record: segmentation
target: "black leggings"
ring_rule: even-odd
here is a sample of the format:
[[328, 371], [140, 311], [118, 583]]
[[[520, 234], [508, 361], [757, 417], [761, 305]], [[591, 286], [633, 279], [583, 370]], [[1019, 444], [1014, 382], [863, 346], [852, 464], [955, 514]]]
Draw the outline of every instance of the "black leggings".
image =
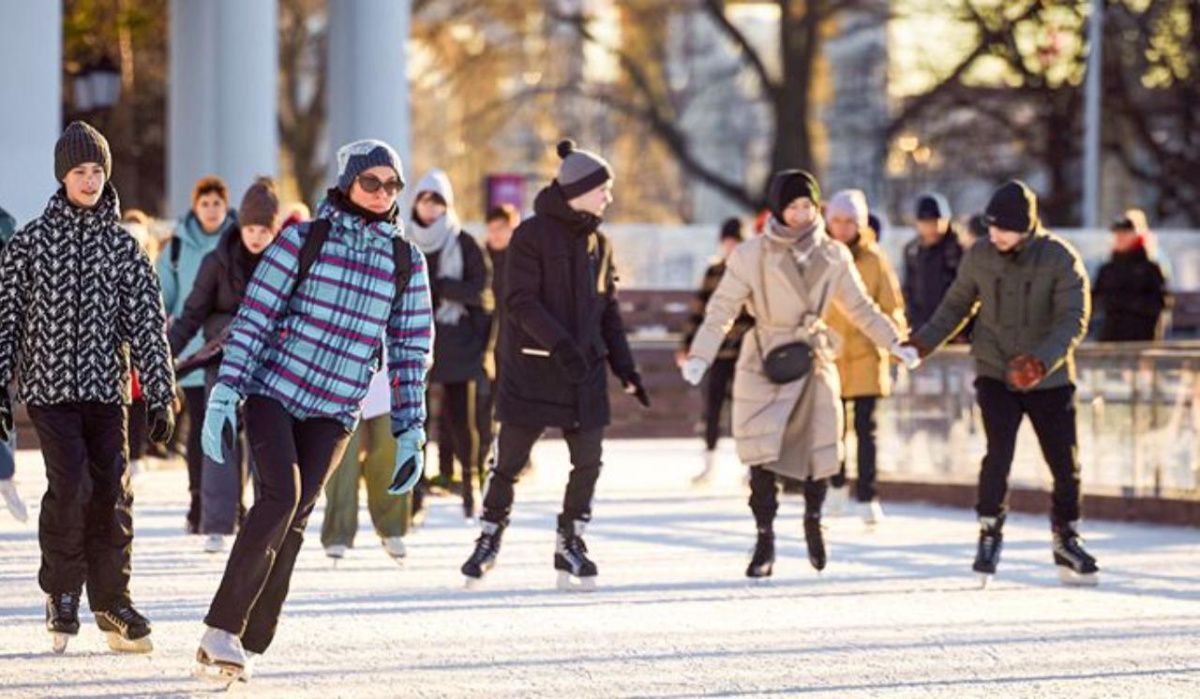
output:
[[[750, 467], [750, 478], [751, 492], [749, 504], [759, 529], [771, 529], [778, 509], [778, 490], [777, 481], [784, 478], [761, 466]], [[804, 481], [805, 518], [819, 519], [828, 488], [828, 478], [817, 479], [809, 478]]]
[[[439, 415], [443, 415], [445, 419], [439, 419], [439, 448], [446, 443], [442, 435], [442, 428], [446, 426], [453, 455], [462, 465], [462, 495], [464, 505], [474, 507], [474, 480], [476, 476], [479, 445], [479, 436], [476, 423], [476, 388], [474, 382], [460, 382], [458, 383], [442, 384], [442, 406], [439, 411]], [[448, 463], [452, 466], [452, 461], [440, 459], [439, 466]]]
[[245, 402], [245, 419], [248, 438], [254, 456], [259, 482], [259, 496], [249, 511], [233, 545], [220, 586], [212, 601], [205, 624], [240, 636], [245, 650], [257, 653], [265, 652], [272, 641], [308, 519], [328, 475], [341, 459], [351, 435], [345, 425], [334, 419], [296, 420], [278, 401], [252, 394]]
[[[877, 397], [861, 397], [843, 400], [843, 407], [848, 413], [852, 407], [854, 416], [853, 423], [857, 444], [857, 464], [856, 499], [860, 502], [869, 502], [876, 497], [877, 455], [877, 423], [875, 417]], [[831, 478], [831, 486], [839, 488], [844, 487], [847, 482], [847, 474], [846, 461], [843, 453], [839, 473]], [[848, 419], [843, 426], [843, 440], [845, 439], [849, 424]]]
[[187, 517], [189, 531], [199, 533], [202, 490], [203, 455], [201, 442], [202, 428], [206, 411], [206, 390], [204, 386], [183, 388], [184, 401], [188, 422], [188, 428], [185, 457], [188, 470], [188, 485], [190, 501]]
[[729, 391], [733, 380], [737, 359], [717, 359], [713, 364], [708, 373], [708, 378], [705, 390], [705, 406], [704, 410], [705, 430], [705, 443], [707, 451], [713, 451], [716, 447], [720, 434], [722, 410], [729, 397]]

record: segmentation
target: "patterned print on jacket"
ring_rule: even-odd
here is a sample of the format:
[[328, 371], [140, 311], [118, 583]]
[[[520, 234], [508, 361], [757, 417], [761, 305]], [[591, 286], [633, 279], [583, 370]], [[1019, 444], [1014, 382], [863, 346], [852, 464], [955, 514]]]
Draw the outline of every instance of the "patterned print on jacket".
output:
[[340, 210], [327, 200], [319, 206], [317, 217], [331, 221], [330, 232], [313, 266], [295, 290], [300, 251], [310, 224], [297, 224], [285, 229], [265, 252], [249, 284], [226, 343], [219, 379], [243, 395], [256, 394], [276, 399], [297, 419], [335, 418], [353, 430], [375, 367], [379, 346], [386, 333], [389, 377], [392, 389], [392, 425], [394, 434], [425, 424], [424, 379], [430, 363], [433, 333], [430, 293], [424, 255], [412, 244], [412, 276], [403, 294], [395, 300], [393, 237], [402, 235], [400, 227], [387, 221], [367, 223], [362, 217]]
[[[19, 378], [18, 401], [41, 406], [79, 402], [118, 404], [130, 402], [130, 368], [136, 369], [150, 410], [166, 408], [173, 401], [174, 379], [165, 332], [165, 315], [158, 281], [147, 256], [130, 234], [119, 226], [119, 201], [115, 188], [107, 183], [98, 205], [88, 210], [70, 205], [62, 189], [51, 198], [42, 216], [19, 231], [5, 250], [0, 269], [0, 385], [7, 385], [16, 372]], [[14, 365], [18, 352], [21, 357], [19, 372]]]

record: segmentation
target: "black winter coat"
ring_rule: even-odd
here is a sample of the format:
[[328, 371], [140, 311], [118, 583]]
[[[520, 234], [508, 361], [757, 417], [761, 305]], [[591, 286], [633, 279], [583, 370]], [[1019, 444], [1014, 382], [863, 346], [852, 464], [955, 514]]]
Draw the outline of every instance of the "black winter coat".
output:
[[[534, 215], [517, 227], [506, 257], [507, 287], [503, 304], [505, 316], [500, 351], [499, 394], [497, 405], [499, 422], [532, 427], [557, 427], [565, 429], [593, 429], [608, 425], [610, 418], [605, 361], [616, 376], [626, 381], [636, 374], [636, 366], [625, 335], [617, 299], [610, 241], [597, 230], [600, 218], [570, 209], [558, 185], [552, 184], [540, 192], [535, 200]], [[586, 376], [580, 383], [571, 383], [553, 354], [567, 343], [573, 344], [587, 360]]]
[[1159, 318], [1165, 307], [1167, 294], [1164, 276], [1158, 264], [1150, 259], [1144, 249], [1140, 248], [1126, 253], [1114, 253], [1111, 260], [1100, 267], [1093, 290], [1094, 305], [1105, 313], [1098, 340], [1111, 342], [1134, 341], [1152, 341], [1156, 339]]
[[911, 241], [904, 247], [904, 276], [902, 288], [909, 327], [916, 329], [921, 327], [929, 321], [956, 277], [964, 252], [955, 232], [952, 227], [940, 241], [931, 246], [923, 246], [919, 238]]
[[483, 357], [488, 341], [491, 313], [485, 294], [489, 281], [489, 269], [478, 243], [466, 231], [457, 233], [463, 256], [463, 275], [461, 280], [444, 279], [438, 278], [440, 251], [426, 255], [433, 307], [437, 309], [442, 299], [456, 301], [466, 306], [468, 312], [455, 326], [437, 322], [435, 328], [434, 362], [429, 375], [429, 382], [445, 384], [480, 380], [483, 376]]
[[173, 357], [183, 351], [196, 333], [203, 329], [203, 338], [207, 342], [220, 336], [235, 316], [260, 256], [251, 256], [242, 244], [240, 227], [233, 226], [226, 232], [216, 248], [203, 259], [194, 284], [181, 314], [173, 320], [168, 330], [168, 339]]

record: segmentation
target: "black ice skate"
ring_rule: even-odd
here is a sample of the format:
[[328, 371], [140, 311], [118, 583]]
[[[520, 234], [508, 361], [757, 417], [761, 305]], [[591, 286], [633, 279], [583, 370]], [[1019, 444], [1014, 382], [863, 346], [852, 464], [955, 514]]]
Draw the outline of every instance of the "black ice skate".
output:
[[775, 538], [772, 528], [758, 528], [756, 545], [753, 551], [752, 558], [746, 570], [746, 576], [754, 579], [769, 578], [773, 572], [773, 565], [775, 558]]
[[484, 576], [495, 564], [500, 549], [502, 536], [505, 525], [484, 521], [481, 528], [481, 534], [476, 540], [475, 550], [460, 569], [466, 580], [466, 587], [471, 590], [482, 580]]
[[557, 585], [560, 590], [589, 592], [595, 590], [595, 582], [598, 571], [596, 564], [587, 557], [587, 548], [582, 536], [586, 527], [586, 521], [564, 521], [560, 519], [556, 540], [556, 546], [554, 558], [554, 565], [558, 573]]
[[80, 594], [75, 592], [48, 595], [46, 605], [46, 619], [47, 629], [51, 635], [53, 651], [60, 654], [65, 652], [70, 639], [78, 634], [80, 626], [78, 616]]
[[973, 571], [979, 575], [981, 589], [985, 588], [996, 571], [1000, 558], [1003, 541], [1002, 528], [1004, 519], [992, 517], [980, 517], [980, 531], [976, 556], [973, 566]]
[[1095, 559], [1083, 548], [1083, 541], [1075, 529], [1074, 523], [1062, 525], [1056, 525], [1053, 530], [1053, 558], [1059, 572], [1060, 579], [1064, 584], [1074, 586], [1096, 586], [1099, 582], [1099, 570]]
[[827, 566], [827, 554], [820, 517], [805, 516], [804, 521], [804, 531], [810, 564], [819, 574]]
[[99, 627], [105, 634], [109, 648], [117, 652], [138, 653], [148, 653], [154, 649], [150, 638], [151, 630], [150, 621], [128, 604], [119, 604], [110, 609], [95, 612], [95, 618]]

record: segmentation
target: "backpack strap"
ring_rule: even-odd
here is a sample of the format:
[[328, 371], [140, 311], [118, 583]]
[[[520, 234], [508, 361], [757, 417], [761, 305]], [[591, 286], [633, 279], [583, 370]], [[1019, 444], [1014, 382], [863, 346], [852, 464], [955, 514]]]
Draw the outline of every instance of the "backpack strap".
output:
[[412, 261], [411, 244], [402, 237], [394, 237], [393, 242], [394, 273], [395, 283], [394, 300], [398, 301], [410, 282], [413, 268]]
[[331, 229], [330, 220], [319, 218], [310, 223], [299, 253], [299, 263], [293, 293], [307, 276], [317, 259]]

